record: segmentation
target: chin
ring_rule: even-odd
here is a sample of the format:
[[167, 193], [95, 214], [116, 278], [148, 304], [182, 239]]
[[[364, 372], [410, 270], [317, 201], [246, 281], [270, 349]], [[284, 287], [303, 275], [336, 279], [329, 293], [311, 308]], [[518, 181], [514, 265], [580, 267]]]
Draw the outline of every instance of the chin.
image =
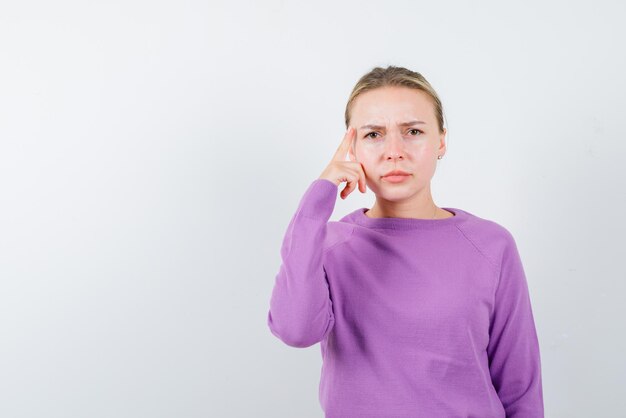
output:
[[397, 185], [384, 185], [380, 187], [376, 194], [377, 196], [389, 201], [402, 201], [407, 199], [414, 195], [417, 192], [411, 187], [397, 187]]

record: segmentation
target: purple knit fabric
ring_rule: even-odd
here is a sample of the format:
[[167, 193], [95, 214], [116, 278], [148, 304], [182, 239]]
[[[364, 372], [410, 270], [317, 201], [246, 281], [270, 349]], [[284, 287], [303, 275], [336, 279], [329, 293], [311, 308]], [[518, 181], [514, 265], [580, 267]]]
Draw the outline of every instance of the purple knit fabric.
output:
[[339, 187], [327, 179], [316, 179], [308, 188], [288, 226], [281, 248], [282, 263], [274, 283], [267, 320], [271, 333], [291, 347], [308, 347], [320, 342], [322, 360], [319, 399], [326, 418], [506, 418], [543, 418], [544, 414], [539, 347], [526, 278], [514, 238], [503, 226], [456, 208], [443, 208], [456, 215], [445, 219], [370, 218], [365, 215], [366, 207], [353, 211], [338, 221], [330, 221]]

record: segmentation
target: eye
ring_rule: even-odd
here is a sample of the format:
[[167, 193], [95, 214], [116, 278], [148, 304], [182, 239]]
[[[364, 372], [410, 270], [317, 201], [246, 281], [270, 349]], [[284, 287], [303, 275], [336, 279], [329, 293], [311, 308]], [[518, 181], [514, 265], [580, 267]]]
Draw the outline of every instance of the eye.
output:
[[418, 131], [420, 133], [423, 134], [423, 133], [424, 132], [418, 129], [412, 129], [408, 132], [411, 132], [415, 131], [416, 133], [412, 135], [416, 136]]
[[372, 135], [378, 135], [378, 133], [376, 132], [371, 132], [367, 134], [366, 133], [365, 138], [375, 139], [376, 138], [369, 136]]

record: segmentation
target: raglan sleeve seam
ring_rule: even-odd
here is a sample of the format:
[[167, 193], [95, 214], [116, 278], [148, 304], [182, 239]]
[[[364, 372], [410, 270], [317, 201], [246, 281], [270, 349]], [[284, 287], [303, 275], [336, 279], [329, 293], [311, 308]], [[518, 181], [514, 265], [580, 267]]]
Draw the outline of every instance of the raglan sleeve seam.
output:
[[457, 228], [468, 242], [476, 249], [487, 262], [491, 266], [493, 278], [493, 281], [491, 291], [491, 301], [490, 318], [492, 318], [494, 313], [496, 300], [495, 299], [496, 292], [499, 285], [500, 280], [500, 276], [499, 272], [501, 268], [501, 263], [496, 262], [489, 257], [485, 251], [483, 251], [477, 243], [469, 237], [469, 234], [457, 225]]

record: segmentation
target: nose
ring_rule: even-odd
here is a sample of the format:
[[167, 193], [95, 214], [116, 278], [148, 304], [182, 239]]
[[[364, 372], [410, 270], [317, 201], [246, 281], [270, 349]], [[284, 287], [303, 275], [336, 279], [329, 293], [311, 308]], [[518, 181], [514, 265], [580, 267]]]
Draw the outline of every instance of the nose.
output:
[[400, 134], [394, 133], [389, 133], [385, 141], [385, 159], [392, 159], [405, 158], [405, 144], [404, 140]]

